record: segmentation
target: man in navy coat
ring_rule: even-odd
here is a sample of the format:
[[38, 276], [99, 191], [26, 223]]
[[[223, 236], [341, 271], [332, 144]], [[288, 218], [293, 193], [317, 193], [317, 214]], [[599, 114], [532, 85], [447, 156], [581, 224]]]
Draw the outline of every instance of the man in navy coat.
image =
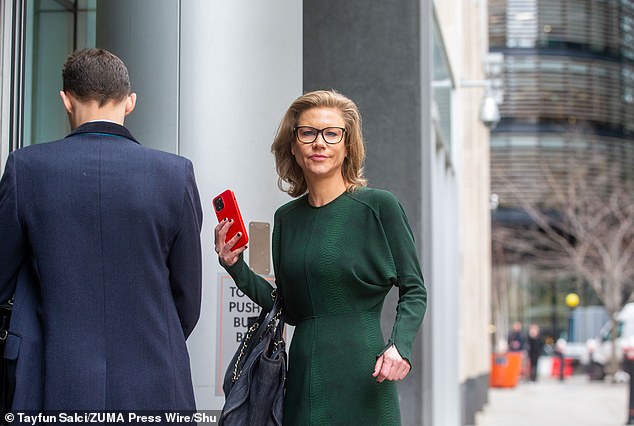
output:
[[[120, 59], [103, 49], [87, 49], [70, 54], [64, 66], [61, 96], [73, 132], [62, 140], [27, 147], [10, 153], [0, 185], [0, 302], [9, 299], [16, 291], [16, 284], [26, 280], [30, 292], [27, 305], [17, 299], [4, 357], [16, 360], [16, 391], [12, 409], [77, 410], [194, 410], [195, 405], [186, 340], [199, 319], [201, 296], [201, 253], [200, 234], [202, 213], [191, 161], [178, 156], [142, 147], [123, 125], [124, 117], [134, 109], [137, 96], [131, 92], [127, 69]], [[34, 279], [17, 279], [24, 274], [24, 264], [32, 268]], [[32, 364], [39, 359], [40, 369]]]

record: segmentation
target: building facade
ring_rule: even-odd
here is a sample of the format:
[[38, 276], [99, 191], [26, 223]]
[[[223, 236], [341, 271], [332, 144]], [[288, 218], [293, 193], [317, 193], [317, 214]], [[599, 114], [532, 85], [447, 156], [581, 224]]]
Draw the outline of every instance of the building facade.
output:
[[[493, 227], [503, 223], [525, 226], [532, 221], [514, 211], [519, 208], [518, 197], [548, 209], [553, 186], [547, 180], [565, 181], [573, 166], [584, 168], [588, 185], [597, 185], [603, 182], [634, 181], [634, 3], [630, 1], [610, 0], [489, 0], [489, 28], [490, 50], [504, 55], [504, 102], [501, 107], [501, 121], [491, 135], [491, 192], [497, 195], [499, 206], [494, 214]], [[525, 264], [506, 269], [500, 255], [500, 276], [511, 284], [507, 300], [512, 320], [545, 321], [553, 338], [566, 331], [568, 310], [563, 301], [564, 292], [575, 290], [571, 279], [555, 280], [536, 276]], [[550, 306], [528, 308], [545, 300]]]
[[501, 108], [502, 120], [493, 133], [491, 142], [492, 174], [492, 191], [498, 194], [503, 205], [508, 197], [509, 188], [502, 183], [509, 177], [530, 197], [545, 198], [542, 162], [557, 164], [571, 155], [577, 156], [582, 163], [597, 158], [631, 178], [634, 170], [634, 4], [629, 1], [610, 0], [602, 1], [580, 0], [491, 0], [489, 14], [490, 50], [505, 54], [504, 71], [505, 98]]
[[[3, 165], [10, 150], [62, 137], [70, 130], [58, 99], [60, 69], [67, 54], [78, 48], [96, 46], [109, 49], [126, 61], [139, 101], [125, 123], [144, 145], [183, 155], [193, 160], [205, 216], [203, 229], [204, 279], [202, 316], [189, 344], [197, 403], [200, 409], [219, 409], [224, 401], [220, 386], [229, 355], [237, 344], [239, 325], [253, 307], [233, 287], [211, 251], [214, 222], [211, 198], [230, 186], [238, 196], [245, 221], [256, 229], [266, 229], [262, 238], [268, 243], [274, 210], [289, 199], [277, 189], [274, 160], [268, 149], [280, 119], [290, 102], [304, 91], [331, 87], [355, 99], [362, 112], [368, 155], [365, 169], [371, 185], [393, 191], [402, 202], [414, 233], [429, 292], [429, 310], [412, 354], [412, 372], [399, 387], [403, 424], [448, 425], [468, 424], [486, 400], [489, 362], [488, 315], [489, 276], [488, 131], [476, 118], [483, 90], [462, 87], [461, 79], [480, 79], [486, 51], [486, 1], [476, 1], [463, 8], [461, 1], [401, 0], [386, 2], [272, 0], [261, 4], [250, 1], [214, 2], [198, 0], [13, 0], [0, 3], [2, 21], [0, 143]], [[386, 304], [383, 327], [389, 333], [398, 294], [394, 291]], [[245, 172], [237, 176], [224, 158], [240, 151]], [[272, 270], [260, 271], [272, 279]]]

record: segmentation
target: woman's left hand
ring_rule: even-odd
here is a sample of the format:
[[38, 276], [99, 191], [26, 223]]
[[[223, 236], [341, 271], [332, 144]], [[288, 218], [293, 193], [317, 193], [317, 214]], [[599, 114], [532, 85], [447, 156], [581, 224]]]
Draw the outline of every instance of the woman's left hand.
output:
[[221, 266], [228, 267], [233, 266], [237, 261], [241, 253], [245, 251], [247, 247], [246, 245], [237, 249], [233, 250], [233, 248], [240, 238], [242, 234], [239, 232], [233, 236], [229, 241], [225, 242], [227, 233], [233, 224], [233, 220], [223, 219], [215, 228], [214, 233], [215, 237], [214, 240], [215, 250], [218, 255]]
[[385, 380], [403, 380], [409, 372], [411, 367], [408, 361], [401, 357], [396, 347], [392, 345], [380, 356], [378, 357], [372, 377], [376, 377], [376, 380], [379, 384]]

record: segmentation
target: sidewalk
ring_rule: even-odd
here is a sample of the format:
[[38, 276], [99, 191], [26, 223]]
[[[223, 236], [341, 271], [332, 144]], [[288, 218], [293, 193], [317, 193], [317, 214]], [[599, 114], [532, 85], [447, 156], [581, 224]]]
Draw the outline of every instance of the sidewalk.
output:
[[489, 401], [481, 412], [476, 415], [476, 426], [600, 426], [618, 426], [626, 424], [629, 398], [629, 383], [590, 382], [585, 375], [574, 375], [561, 382], [552, 378], [543, 378], [535, 383], [520, 383], [516, 388], [490, 388], [489, 393]]

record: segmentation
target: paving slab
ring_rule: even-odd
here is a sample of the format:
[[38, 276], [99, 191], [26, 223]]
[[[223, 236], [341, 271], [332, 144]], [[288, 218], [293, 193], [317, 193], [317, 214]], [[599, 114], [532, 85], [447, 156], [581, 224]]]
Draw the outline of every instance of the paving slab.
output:
[[514, 388], [490, 388], [489, 393], [489, 401], [481, 412], [476, 414], [476, 426], [606, 426], [620, 426], [626, 424], [629, 399], [629, 383], [615, 383], [591, 381], [584, 375], [572, 375], [561, 382], [552, 378], [543, 378], [537, 382], [521, 382]]

